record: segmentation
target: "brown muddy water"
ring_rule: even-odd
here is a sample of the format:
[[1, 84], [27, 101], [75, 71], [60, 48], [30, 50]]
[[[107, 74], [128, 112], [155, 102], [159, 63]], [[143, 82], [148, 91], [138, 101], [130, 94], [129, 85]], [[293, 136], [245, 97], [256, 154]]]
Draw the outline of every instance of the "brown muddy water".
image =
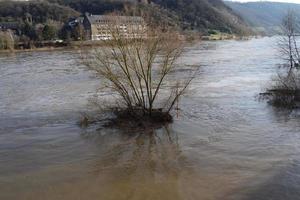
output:
[[0, 55], [0, 200], [7, 200], [126, 200], [225, 200], [229, 199], [248, 200], [286, 199], [291, 200], [300, 199], [300, 113], [275, 109], [263, 102], [257, 100], [257, 94], [261, 92], [276, 71], [276, 64], [281, 63], [276, 55], [274, 38], [263, 38], [246, 41], [225, 41], [197, 43], [189, 47], [181, 61], [189, 65], [202, 65], [200, 71], [191, 86], [191, 92], [181, 100], [179, 116], [172, 125], [156, 130], [148, 130], [143, 134], [128, 135], [124, 131], [109, 129], [99, 129], [99, 124], [83, 129], [76, 124], [82, 112], [93, 112], [93, 107], [89, 106], [88, 99], [94, 95], [99, 83], [92, 73], [77, 63], [78, 54], [68, 51], [46, 52], [34, 52]]

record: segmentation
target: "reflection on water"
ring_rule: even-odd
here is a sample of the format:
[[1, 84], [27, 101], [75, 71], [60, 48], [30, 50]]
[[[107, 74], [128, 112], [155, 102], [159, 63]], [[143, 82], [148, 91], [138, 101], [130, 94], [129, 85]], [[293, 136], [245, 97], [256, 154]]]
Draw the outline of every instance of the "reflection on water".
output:
[[82, 199], [147, 199], [151, 200], [179, 199], [246, 199], [299, 199], [300, 183], [300, 121], [298, 112], [289, 113], [269, 107], [265, 102], [259, 102], [255, 97], [263, 88], [276, 70], [274, 66], [279, 62], [273, 49], [275, 41], [273, 37], [246, 41], [225, 41], [200, 43], [188, 47], [181, 62], [191, 65], [202, 65], [201, 70], [191, 87], [191, 91], [181, 102], [180, 116], [170, 125], [157, 130], [147, 130], [140, 134], [110, 129], [100, 129], [98, 124], [85, 129], [79, 128], [76, 124], [81, 112], [93, 112], [93, 108], [88, 106], [88, 99], [93, 96], [99, 82], [82, 66], [76, 64], [77, 52], [34, 52], [0, 56], [0, 199], [61, 199], [65, 200]]

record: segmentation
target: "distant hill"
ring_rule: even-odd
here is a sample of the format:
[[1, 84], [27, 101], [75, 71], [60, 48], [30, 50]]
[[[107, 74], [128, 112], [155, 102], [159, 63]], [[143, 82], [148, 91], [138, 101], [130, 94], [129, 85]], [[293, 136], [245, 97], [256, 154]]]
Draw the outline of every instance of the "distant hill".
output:
[[287, 13], [289, 9], [293, 10], [300, 17], [300, 4], [285, 3], [271, 2], [253, 2], [243, 3], [227, 1], [226, 0], [225, 4], [242, 17], [243, 17], [246, 22], [256, 30], [259, 31], [264, 32], [268, 34], [275, 34], [280, 32], [280, 26], [283, 18]]

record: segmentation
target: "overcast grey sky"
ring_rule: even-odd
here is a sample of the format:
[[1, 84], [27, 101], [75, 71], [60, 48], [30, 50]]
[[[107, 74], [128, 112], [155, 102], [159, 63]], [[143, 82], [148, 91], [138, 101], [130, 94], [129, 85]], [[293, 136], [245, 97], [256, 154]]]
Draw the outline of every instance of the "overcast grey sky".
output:
[[[300, 4], [300, 0], [268, 0], [266, 1], [280, 2], [292, 3], [296, 3]], [[231, 0], [233, 1], [244, 2], [257, 1], [259, 0]]]

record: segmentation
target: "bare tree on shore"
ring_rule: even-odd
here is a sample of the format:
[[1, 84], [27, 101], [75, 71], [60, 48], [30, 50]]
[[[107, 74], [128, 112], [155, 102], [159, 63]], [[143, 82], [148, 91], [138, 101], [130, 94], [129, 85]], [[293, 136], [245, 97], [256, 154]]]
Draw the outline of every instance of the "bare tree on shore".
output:
[[0, 31], [0, 49], [13, 50], [14, 48], [14, 39], [13, 35], [11, 31]]

